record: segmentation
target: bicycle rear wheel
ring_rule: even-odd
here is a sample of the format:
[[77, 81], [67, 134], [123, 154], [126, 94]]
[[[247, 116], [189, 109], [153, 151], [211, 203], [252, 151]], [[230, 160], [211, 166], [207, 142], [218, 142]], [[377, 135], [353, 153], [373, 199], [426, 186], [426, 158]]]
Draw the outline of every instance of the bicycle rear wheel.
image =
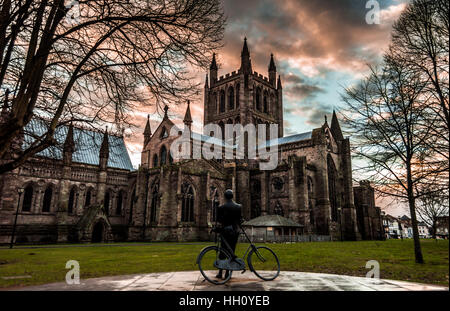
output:
[[[211, 246], [204, 249], [199, 255], [198, 259], [198, 263], [199, 269], [204, 278], [211, 283], [217, 285], [225, 284], [231, 277], [232, 271], [228, 271], [230, 273], [226, 273], [227, 271], [223, 271], [223, 280], [216, 277], [219, 271], [217, 267], [226, 263], [230, 263], [231, 257], [225, 250], [221, 250], [216, 246]], [[222, 252], [222, 258], [219, 258], [219, 253]]]
[[279, 260], [275, 253], [269, 248], [264, 246], [259, 246], [250, 251], [248, 257], [248, 261], [249, 267], [255, 274], [257, 276], [263, 280], [268, 281], [274, 280], [278, 276], [280, 272], [280, 265]]

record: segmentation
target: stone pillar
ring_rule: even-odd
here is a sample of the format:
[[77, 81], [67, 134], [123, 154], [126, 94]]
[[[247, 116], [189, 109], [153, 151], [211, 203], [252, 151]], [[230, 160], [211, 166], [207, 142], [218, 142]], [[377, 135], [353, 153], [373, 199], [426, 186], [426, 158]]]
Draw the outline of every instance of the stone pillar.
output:
[[352, 181], [352, 167], [351, 162], [350, 143], [349, 139], [345, 139], [341, 141], [342, 145], [342, 152], [341, 156], [343, 176], [344, 200], [342, 219], [343, 233], [345, 240], [360, 240], [361, 236], [358, 231], [356, 209], [354, 203], [354, 197]]
[[[181, 202], [180, 198], [174, 193], [171, 181], [171, 170], [168, 168], [161, 167], [160, 184], [160, 191], [161, 195], [159, 207], [160, 207], [160, 211], [158, 219], [158, 225], [173, 227], [177, 227], [181, 216]], [[175, 177], [177, 181], [178, 178], [178, 171]]]
[[296, 169], [297, 164], [295, 155], [288, 158], [288, 178], [289, 200], [289, 212], [288, 216], [297, 223], [299, 220], [299, 210], [297, 190], [298, 184], [297, 180], [299, 178], [298, 173]]
[[180, 166], [177, 173], [176, 202], [176, 216], [177, 224], [180, 224], [181, 222], [182, 206], [182, 187], [183, 177], [182, 170], [181, 166]]
[[58, 208], [56, 213], [57, 233], [57, 242], [67, 242], [69, 233], [68, 226], [68, 208], [70, 189], [71, 167], [70, 165], [64, 165], [63, 170], [62, 178], [60, 182], [59, 189], [59, 194], [60, 192], [58, 203]]
[[140, 166], [137, 173], [136, 184], [136, 194], [137, 200], [134, 205], [132, 219], [128, 234], [130, 240], [142, 240], [144, 224], [144, 218], [146, 198], [148, 194], [148, 170]]
[[270, 174], [266, 171], [262, 171], [261, 178], [260, 176], [261, 190], [261, 214], [262, 216], [270, 214]]
[[[322, 234], [326, 235], [330, 234], [331, 214], [331, 207], [329, 199], [328, 181], [328, 177], [327, 164], [326, 156], [324, 156], [322, 160], [315, 166], [317, 167], [316, 180], [315, 179], [316, 184], [315, 188], [316, 198], [315, 221], [318, 234]], [[326, 155], [326, 151], [325, 148], [320, 148], [324, 150], [317, 151], [322, 154]]]
[[84, 213], [84, 204], [86, 199], [86, 195], [87, 189], [85, 185], [80, 185], [79, 190], [79, 194], [77, 202], [77, 205], [75, 210], [75, 214], [80, 216], [81, 215]]
[[198, 201], [197, 206], [197, 210], [194, 209], [194, 216], [196, 216], [196, 223], [198, 230], [197, 239], [202, 240], [206, 240], [209, 234], [208, 229], [208, 218], [207, 220], [208, 212], [208, 201], [207, 197], [209, 192], [208, 182], [209, 176], [209, 172], [201, 175], [200, 179], [199, 192], [195, 199]]
[[236, 201], [242, 205], [242, 216], [247, 220], [249, 220], [251, 215], [251, 208], [250, 185], [250, 173], [247, 167], [241, 167], [236, 177], [237, 192], [235, 196], [236, 197]]
[[292, 206], [291, 212], [293, 216], [292, 219], [293, 219], [304, 226], [304, 231], [309, 233], [310, 229], [310, 217], [308, 205], [307, 173], [306, 170], [307, 160], [305, 156], [297, 158], [294, 163], [295, 172], [296, 176], [295, 181], [297, 193], [297, 207]]
[[43, 197], [43, 193], [45, 190], [45, 184], [43, 181], [39, 181], [41, 182], [38, 182], [35, 192], [35, 196], [33, 204], [31, 210], [32, 213], [37, 214], [41, 212]]

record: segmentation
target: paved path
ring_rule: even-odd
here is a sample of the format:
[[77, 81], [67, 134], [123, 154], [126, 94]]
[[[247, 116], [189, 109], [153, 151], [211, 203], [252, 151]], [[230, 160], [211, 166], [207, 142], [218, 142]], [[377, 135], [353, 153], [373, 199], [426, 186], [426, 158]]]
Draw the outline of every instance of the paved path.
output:
[[146, 291], [238, 291], [242, 290], [249, 291], [279, 290], [284, 291], [412, 291], [419, 290], [423, 291], [448, 290], [448, 287], [443, 287], [407, 282], [388, 280], [381, 280], [339, 275], [284, 271], [275, 281], [265, 282], [259, 279], [252, 273], [248, 271], [244, 274], [234, 273], [232, 279], [224, 285], [213, 285], [206, 281], [198, 271], [189, 271], [187, 272], [178, 272], [143, 274], [97, 278], [82, 280], [80, 285], [68, 285], [64, 283], [56, 283], [22, 288], [19, 290], [48, 291]]

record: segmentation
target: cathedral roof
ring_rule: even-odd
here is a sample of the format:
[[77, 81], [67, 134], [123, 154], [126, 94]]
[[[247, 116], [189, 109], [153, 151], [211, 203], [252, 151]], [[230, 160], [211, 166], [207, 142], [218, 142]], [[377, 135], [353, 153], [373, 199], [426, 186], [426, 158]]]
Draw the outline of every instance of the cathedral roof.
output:
[[312, 132], [304, 132], [306, 133], [302, 133], [289, 136], [283, 137], [277, 139], [269, 140], [267, 145], [263, 143], [260, 147], [260, 148], [273, 146], [278, 145], [282, 145], [296, 142], [311, 139], [312, 137]]
[[261, 216], [250, 220], [246, 222], [243, 224], [244, 226], [257, 227], [301, 227], [303, 226], [290, 219], [277, 215], [264, 215], [266, 216]]
[[201, 134], [194, 132], [192, 132], [191, 135], [192, 139], [203, 142], [208, 142], [212, 144], [213, 145], [219, 146], [232, 148], [236, 148], [236, 146], [232, 146], [228, 144], [227, 144], [221, 139], [216, 138], [211, 136]]
[[[74, 151], [72, 157], [72, 162], [94, 165], [99, 165], [99, 158], [100, 150], [104, 137], [103, 133], [91, 130], [73, 127], [73, 138], [75, 145]], [[123, 137], [108, 135], [109, 149], [108, 167], [127, 170], [134, 170], [127, 150], [125, 144]], [[57, 145], [48, 148], [36, 154], [38, 156], [61, 160], [63, 159], [63, 147], [70, 127], [65, 125], [57, 128], [54, 135], [57, 142]], [[34, 140], [33, 136], [40, 136], [47, 132], [47, 124], [43, 120], [37, 119], [33, 119], [26, 125], [23, 145], [23, 149], [28, 148]]]

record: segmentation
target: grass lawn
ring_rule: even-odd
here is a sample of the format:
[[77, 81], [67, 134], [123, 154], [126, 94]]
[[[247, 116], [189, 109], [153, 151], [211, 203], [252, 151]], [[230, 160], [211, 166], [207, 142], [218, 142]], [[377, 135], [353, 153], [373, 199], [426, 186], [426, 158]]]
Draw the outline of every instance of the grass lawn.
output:
[[[202, 248], [212, 243], [126, 243], [128, 244], [75, 245], [38, 248], [30, 248], [14, 249], [0, 248], [0, 288], [23, 286], [65, 281], [65, 265], [68, 260], [77, 260], [80, 264], [80, 273], [81, 279], [105, 276], [142, 273], [197, 270], [196, 257]], [[413, 240], [389, 240], [387, 241], [326, 242], [287, 244], [268, 244], [276, 252], [280, 259], [282, 270], [342, 274], [358, 276], [365, 276], [368, 270], [364, 267], [368, 260], [377, 260], [380, 264], [380, 278], [442, 285], [449, 286], [449, 241], [422, 240], [422, 248], [426, 264], [421, 265], [414, 262]], [[247, 246], [245, 243], [238, 246], [237, 254], [242, 256]], [[28, 278], [4, 279], [15, 276], [28, 276]]]

